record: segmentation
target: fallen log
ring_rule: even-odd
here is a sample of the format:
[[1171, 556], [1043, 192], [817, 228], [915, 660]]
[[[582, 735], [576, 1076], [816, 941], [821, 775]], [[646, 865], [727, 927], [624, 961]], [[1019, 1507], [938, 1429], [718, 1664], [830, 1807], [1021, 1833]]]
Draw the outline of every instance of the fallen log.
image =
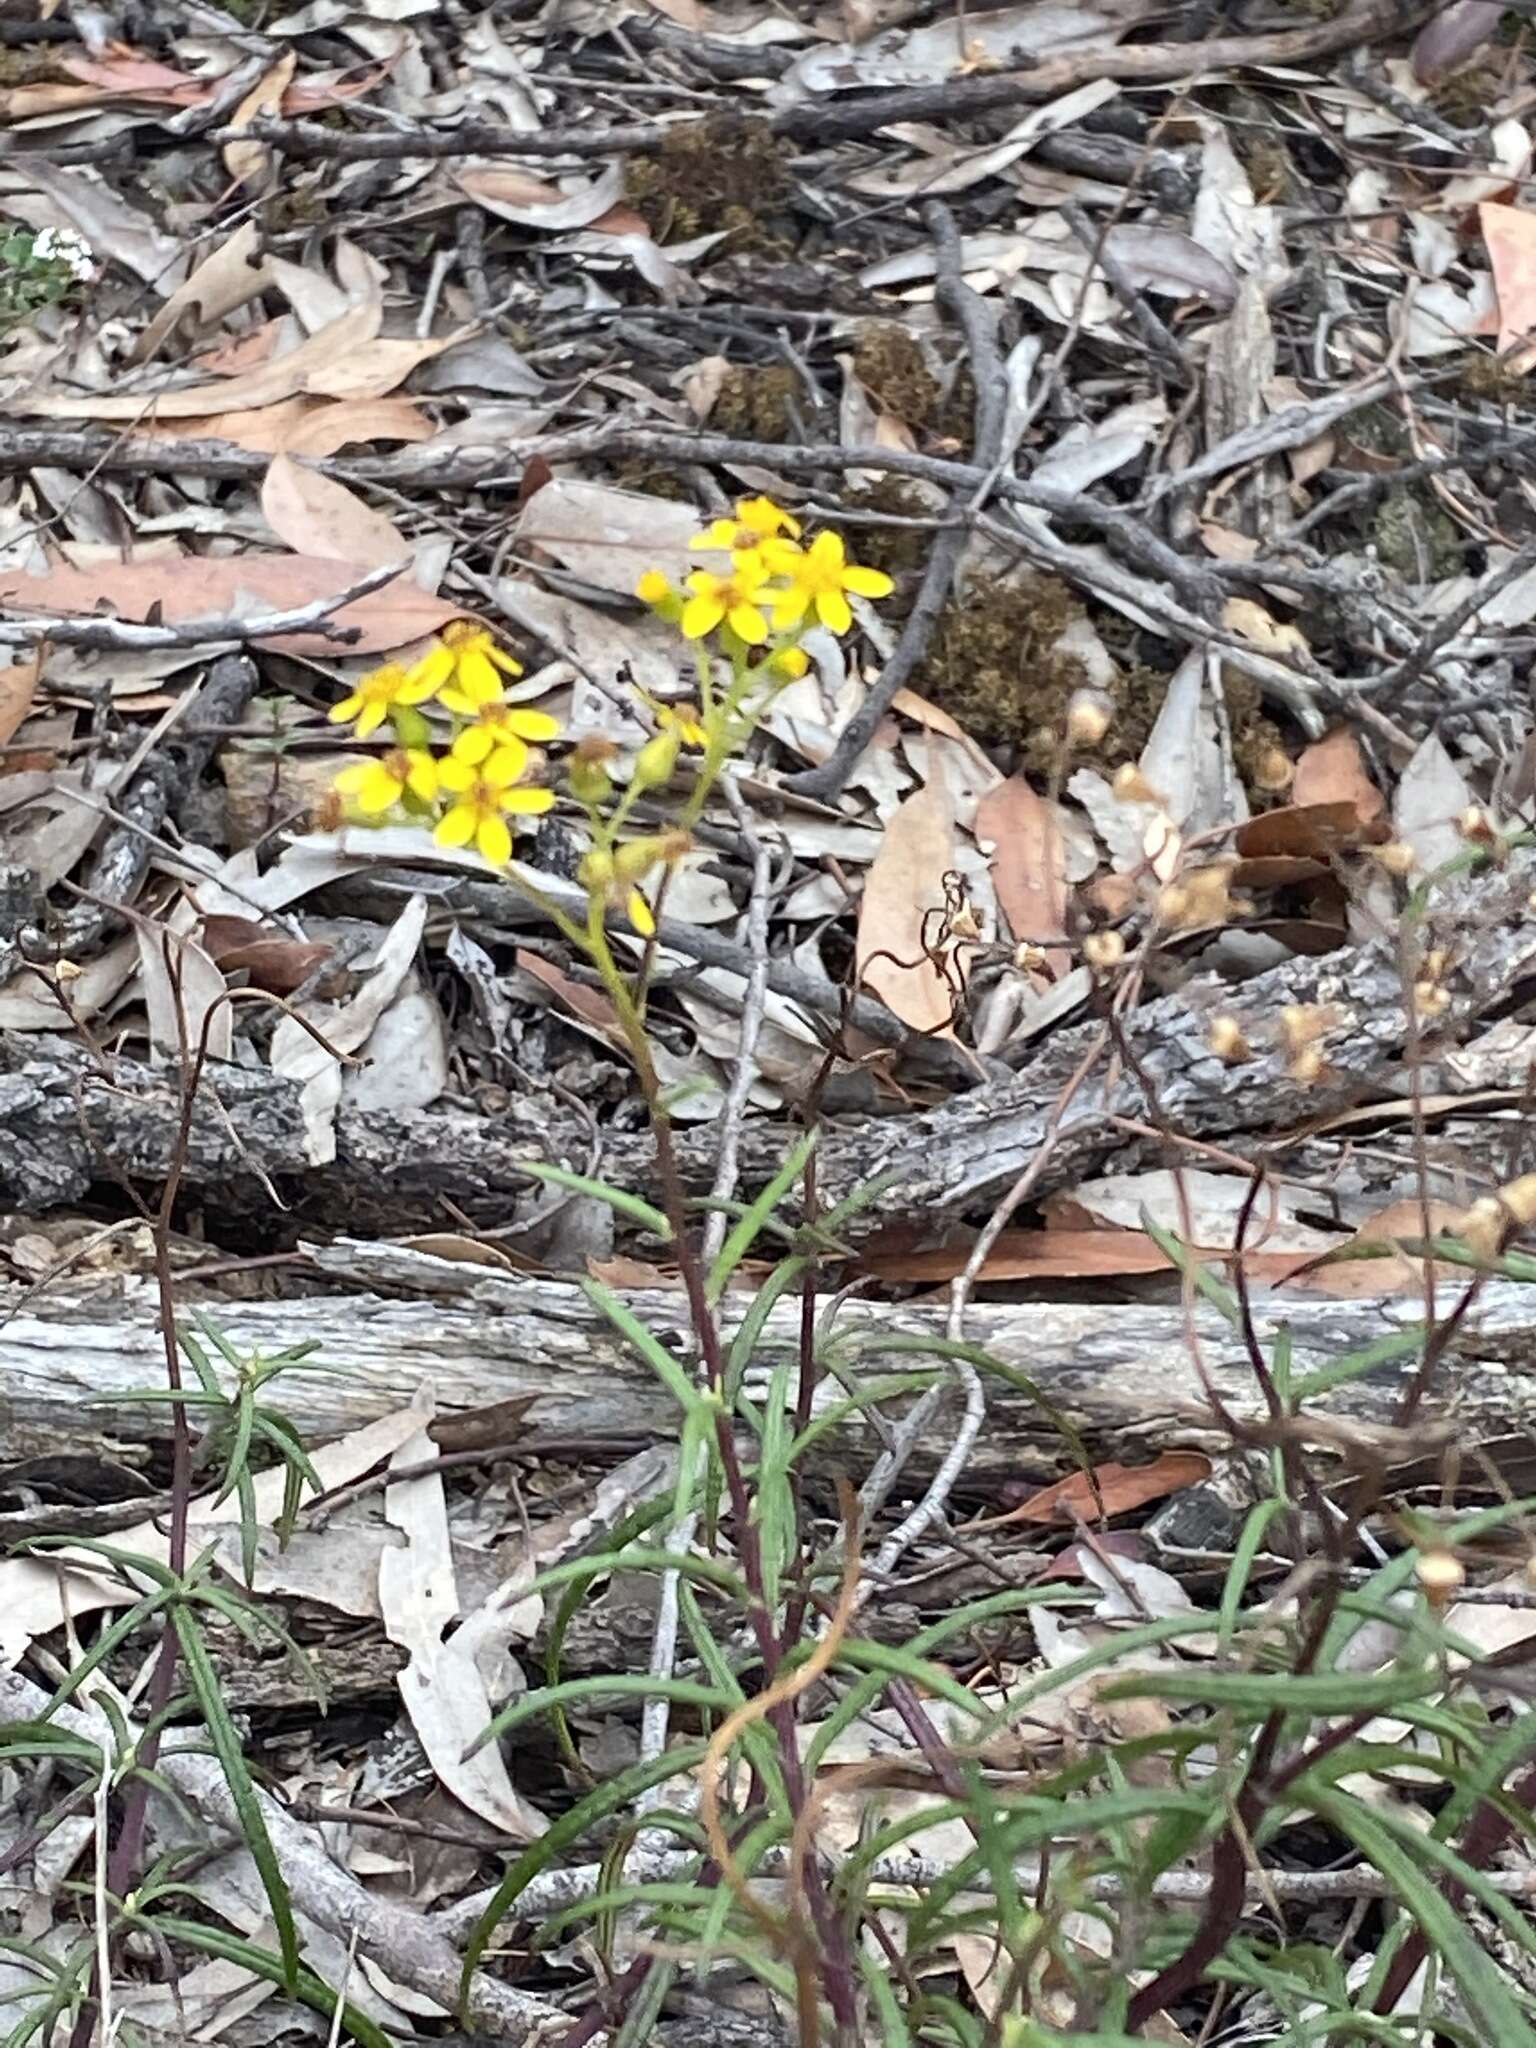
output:
[[[671, 1397], [578, 1284], [496, 1273], [398, 1246], [345, 1242], [310, 1251], [317, 1273], [362, 1284], [364, 1293], [220, 1304], [215, 1319], [237, 1349], [272, 1354], [309, 1342], [336, 1372], [290, 1371], [271, 1396], [309, 1439], [327, 1439], [406, 1404], [424, 1380], [433, 1383], [440, 1415], [536, 1394], [528, 1426], [565, 1435], [675, 1436], [679, 1420]], [[1240, 1337], [1213, 1309], [1169, 1303], [973, 1304], [966, 1331], [1000, 1368], [987, 1376], [988, 1421], [967, 1468], [969, 1481], [1058, 1468], [1071, 1459], [1057, 1416], [1096, 1449], [1136, 1458], [1175, 1445], [1217, 1447], [1226, 1440], [1210, 1394], [1246, 1423], [1261, 1418], [1264, 1406]], [[1452, 1437], [1468, 1445], [1536, 1428], [1536, 1288], [1501, 1281], [1487, 1285], [1453, 1335], [1411, 1444], [1388, 1439], [1418, 1363], [1421, 1302], [1410, 1298], [1340, 1301], [1300, 1296], [1262, 1296], [1256, 1307], [1261, 1336], [1290, 1327], [1293, 1382], [1336, 1366], [1344, 1355], [1398, 1334], [1404, 1349], [1307, 1404], [1322, 1442], [1338, 1430], [1377, 1435], [1393, 1462]], [[40, 1296], [0, 1295], [0, 1435], [8, 1458], [155, 1441], [170, 1429], [167, 1408], [126, 1401], [132, 1391], [165, 1383], [153, 1283], [115, 1280], [84, 1288], [63, 1281]], [[840, 1305], [834, 1331], [839, 1366], [857, 1379], [939, 1363], [900, 1346], [944, 1338], [943, 1305], [849, 1300]], [[625, 1303], [680, 1361], [695, 1349], [680, 1291], [626, 1290]], [[775, 1368], [797, 1355], [800, 1305], [786, 1301], [769, 1316], [748, 1371], [747, 1386], [762, 1395]], [[850, 1422], [828, 1453], [848, 1469], [862, 1471], [879, 1449], [868, 1423]], [[918, 1446], [916, 1464], [928, 1468], [948, 1450], [952, 1422], [941, 1411]], [[722, 1318], [728, 1331], [739, 1325], [751, 1297], [727, 1297]], [[840, 1400], [843, 1389], [829, 1377], [822, 1399]]]
[[[1037, 1196], [1093, 1173], [1133, 1142], [1125, 1120], [1198, 1137], [1260, 1132], [1271, 1141], [1364, 1102], [1394, 1103], [1410, 1090], [1416, 1065], [1422, 1088], [1449, 1097], [1474, 1086], [1440, 1060], [1536, 974], [1536, 931], [1528, 912], [1536, 855], [1527, 851], [1452, 888], [1422, 930], [1422, 943], [1447, 952], [1442, 985], [1451, 1007], [1434, 1022], [1434, 1044], [1420, 1048], [1403, 1001], [1404, 963], [1398, 938], [1286, 963], [1236, 986], [1204, 975], [1126, 1015], [1129, 1060], [1098, 1018], [1052, 1033], [1016, 1079], [987, 1083], [924, 1112], [828, 1123], [821, 1136], [819, 1178], [824, 1200], [838, 1200], [879, 1174], [887, 1178], [863, 1218], [950, 1218], [988, 1206], [1045, 1149]], [[436, 1109], [384, 1119], [342, 1111], [334, 1162], [310, 1164], [296, 1087], [265, 1069], [211, 1062], [192, 1121], [183, 1184], [217, 1211], [272, 1219], [271, 1187], [305, 1217], [351, 1230], [428, 1230], [460, 1210], [479, 1223], [512, 1223], [522, 1202], [543, 1197], [524, 1171], [529, 1159], [584, 1165], [592, 1129], [541, 1098], [514, 1099], [498, 1119]], [[169, 1170], [182, 1114], [177, 1070], [95, 1053], [65, 1038], [0, 1032], [0, 1203], [32, 1214], [77, 1202], [114, 1179], [154, 1184]], [[598, 1171], [619, 1186], [655, 1194], [653, 1148], [646, 1134], [605, 1132]], [[750, 1120], [741, 1135], [741, 1184], [750, 1192], [778, 1169], [788, 1142], [782, 1124]], [[705, 1190], [713, 1175], [716, 1134], [710, 1125], [679, 1133], [680, 1164], [691, 1188]], [[1298, 1006], [1317, 1015], [1322, 1072], [1297, 1072], [1285, 1019]], [[1232, 1065], [1211, 1050], [1211, 1024], [1219, 1013], [1235, 1018], [1253, 1054]]]

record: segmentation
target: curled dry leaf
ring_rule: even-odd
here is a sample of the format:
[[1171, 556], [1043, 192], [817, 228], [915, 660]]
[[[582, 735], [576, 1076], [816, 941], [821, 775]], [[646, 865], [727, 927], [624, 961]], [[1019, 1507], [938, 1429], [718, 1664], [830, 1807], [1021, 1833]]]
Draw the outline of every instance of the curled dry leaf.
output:
[[294, 939], [276, 929], [241, 916], [218, 914], [204, 918], [201, 938], [208, 955], [225, 974], [244, 973], [250, 985], [278, 995], [292, 995], [335, 950], [330, 944]]
[[1201, 1452], [1180, 1450], [1164, 1452], [1149, 1465], [1130, 1467], [1115, 1461], [1095, 1466], [1090, 1474], [1080, 1471], [1038, 1491], [998, 1520], [1043, 1524], [1114, 1518], [1205, 1480], [1212, 1471], [1211, 1460]]

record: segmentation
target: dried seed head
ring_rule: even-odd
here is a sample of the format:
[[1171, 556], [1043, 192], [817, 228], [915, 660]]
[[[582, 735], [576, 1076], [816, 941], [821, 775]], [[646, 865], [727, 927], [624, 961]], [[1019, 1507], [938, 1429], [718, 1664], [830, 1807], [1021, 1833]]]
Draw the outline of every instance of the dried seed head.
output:
[[1022, 942], [1015, 948], [1013, 963], [1015, 970], [1023, 974], [1037, 974], [1043, 972], [1047, 965], [1047, 956], [1043, 949], [1029, 942]]
[[1192, 905], [1191, 892], [1181, 883], [1168, 884], [1160, 893], [1158, 900], [1158, 909], [1163, 922], [1178, 928], [1192, 921], [1189, 915]]
[[967, 901], [948, 920], [947, 935], [951, 940], [969, 942], [981, 942], [982, 934], [973, 906]]
[[1400, 878], [1409, 875], [1417, 864], [1417, 855], [1414, 848], [1405, 841], [1393, 840], [1371, 849], [1372, 857], [1390, 874]]
[[1104, 738], [1112, 722], [1113, 708], [1108, 698], [1101, 692], [1090, 689], [1079, 689], [1072, 694], [1067, 707], [1066, 732], [1069, 745], [1075, 748], [1086, 749], [1095, 746]]
[[1288, 789], [1294, 779], [1295, 769], [1290, 757], [1278, 745], [1265, 748], [1255, 767], [1253, 779], [1257, 787], [1270, 792], [1278, 792]]
[[1281, 1036], [1288, 1052], [1295, 1054], [1313, 1046], [1329, 1030], [1332, 1020], [1329, 1012], [1324, 1006], [1291, 1004], [1282, 1008], [1280, 1015]]
[[1163, 800], [1157, 791], [1152, 788], [1135, 764], [1126, 762], [1117, 770], [1112, 782], [1112, 793], [1118, 801], [1161, 805]]
[[1309, 1045], [1302, 1048], [1292, 1059], [1288, 1070], [1291, 1078], [1297, 1085], [1305, 1087], [1313, 1085], [1322, 1079], [1327, 1070], [1327, 1065], [1324, 1055], [1316, 1045]]
[[1210, 1049], [1215, 1055], [1229, 1065], [1239, 1064], [1251, 1057], [1251, 1047], [1237, 1019], [1229, 1014], [1221, 1014], [1212, 1020], [1208, 1040]]
[[1096, 973], [1107, 973], [1120, 964], [1125, 954], [1125, 940], [1118, 931], [1105, 931], [1088, 935], [1083, 942], [1083, 952], [1086, 962]]
[[1437, 983], [1443, 981], [1452, 963], [1452, 955], [1449, 948], [1438, 947], [1427, 950], [1422, 963], [1422, 978]]
[[1434, 982], [1421, 980], [1413, 985], [1413, 1002], [1416, 1013], [1423, 1018], [1434, 1018], [1442, 1015], [1450, 1008], [1450, 995]]
[[1497, 836], [1485, 809], [1479, 805], [1471, 805], [1464, 810], [1457, 820], [1457, 829], [1462, 837], [1473, 843], [1489, 845]]
[[1473, 1203], [1457, 1222], [1457, 1234], [1478, 1257], [1491, 1261], [1499, 1256], [1513, 1220], [1502, 1202], [1495, 1196], [1485, 1196]]
[[1421, 1552], [1415, 1562], [1415, 1573], [1432, 1607], [1441, 1608], [1465, 1582], [1466, 1572], [1459, 1559], [1446, 1549]]

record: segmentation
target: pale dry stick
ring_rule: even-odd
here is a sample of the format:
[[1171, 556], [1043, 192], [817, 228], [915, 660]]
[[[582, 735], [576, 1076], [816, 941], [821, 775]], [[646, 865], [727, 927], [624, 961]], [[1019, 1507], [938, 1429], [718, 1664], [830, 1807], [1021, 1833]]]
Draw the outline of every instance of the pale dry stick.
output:
[[103, 1757], [103, 1767], [97, 1780], [93, 1802], [94, 1821], [93, 1888], [94, 1934], [99, 1985], [98, 2015], [103, 2041], [110, 2044], [114, 2037], [114, 2016], [112, 2003], [111, 1930], [108, 1907], [109, 1805], [112, 1787], [111, 1776]]
[[[753, 872], [747, 915], [747, 943], [750, 959], [735, 1068], [721, 1114], [719, 1159], [713, 1187], [715, 1205], [706, 1220], [701, 1252], [707, 1269], [712, 1264], [724, 1240], [727, 1218], [723, 1205], [735, 1192], [740, 1135], [754, 1072], [754, 1058], [765, 1015], [768, 986], [768, 909], [772, 883], [772, 864], [768, 848], [751, 832], [751, 820], [739, 792], [727, 778], [720, 785], [752, 852]], [[679, 1624], [680, 1573], [671, 1568], [662, 1575], [649, 1669], [652, 1678], [669, 1678], [673, 1675]], [[647, 1698], [642, 1713], [639, 1753], [642, 1763], [658, 1758], [665, 1748], [670, 1720], [670, 1701], [664, 1697]], [[699, 1516], [694, 1509], [667, 1531], [663, 1545], [670, 1554], [685, 1556], [696, 1534]], [[662, 1783], [639, 1796], [641, 1810], [664, 1803], [670, 1794]]]
[[[1393, 1896], [1391, 1882], [1371, 1865], [1356, 1865], [1334, 1870], [1265, 1870], [1262, 1885], [1250, 1872], [1247, 1893], [1256, 1905], [1272, 1898], [1289, 1905]], [[519, 1895], [515, 1914], [525, 1924], [535, 1924], [611, 1887], [612, 1867], [595, 1862], [541, 1873]], [[1160, 1872], [1147, 1883], [1104, 1873], [1082, 1879], [1083, 1890], [1094, 1900], [1109, 1903], [1147, 1895], [1179, 1903], [1202, 1903], [1209, 1895], [1212, 1881], [1207, 1871], [1170, 1869]], [[939, 1859], [893, 1855], [877, 1859], [868, 1867], [868, 1882], [910, 1888], [940, 1883], [953, 1868]], [[697, 1872], [697, 1853], [661, 1850], [634, 1856], [626, 1867], [626, 1881], [642, 1885], [675, 1882]], [[470, 1934], [495, 1893], [487, 1887], [433, 1916], [433, 1924], [455, 1942]], [[1503, 1896], [1536, 1900], [1536, 1868], [1488, 1873], [1488, 1880]], [[788, 1850], [765, 1854], [752, 1885], [763, 1892], [778, 1884], [790, 1865]], [[1034, 1892], [1042, 1875], [1042, 1866], [1031, 1859], [1011, 1865], [1011, 1877], [1021, 1891]], [[992, 1889], [986, 1872], [978, 1867], [968, 1895], [986, 1898]], [[836, 1876], [840, 1862], [823, 1851], [820, 1858], [828, 1876]]]
[[185, 621], [169, 625], [152, 625], [118, 618], [77, 615], [41, 616], [0, 622], [0, 646], [31, 647], [43, 642], [108, 651], [152, 651], [196, 647], [225, 642], [238, 644], [298, 632], [324, 628], [343, 650], [356, 629], [331, 623], [333, 614], [403, 574], [407, 562], [375, 568], [341, 591], [299, 607], [265, 613], [252, 618], [227, 617]]

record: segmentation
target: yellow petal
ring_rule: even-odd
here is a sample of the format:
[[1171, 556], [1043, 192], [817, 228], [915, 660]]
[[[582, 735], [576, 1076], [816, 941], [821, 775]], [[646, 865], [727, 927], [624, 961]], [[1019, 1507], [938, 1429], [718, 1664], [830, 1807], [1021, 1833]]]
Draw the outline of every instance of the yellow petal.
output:
[[495, 866], [505, 865], [510, 858], [512, 849], [511, 832], [503, 819], [492, 812], [481, 815], [476, 835], [476, 842], [481, 855]]
[[466, 695], [479, 707], [494, 701], [501, 695], [501, 687], [497, 672], [488, 652], [477, 645], [463, 648], [458, 652], [456, 660], [456, 678]]
[[365, 701], [361, 693], [355, 692], [331, 708], [328, 714], [329, 722], [342, 723], [350, 722], [363, 708]]
[[888, 574], [869, 567], [852, 565], [844, 569], [843, 580], [844, 588], [866, 598], [877, 599], [889, 596], [894, 589], [894, 582]]
[[407, 778], [407, 785], [413, 794], [424, 801], [430, 802], [437, 795], [439, 784], [439, 764], [432, 756], [422, 753], [413, 753]]
[[370, 774], [374, 764], [370, 762], [358, 762], [346, 766], [337, 773], [333, 786], [337, 791], [345, 796], [357, 796]]
[[626, 914], [636, 930], [646, 937], [654, 936], [657, 926], [650, 905], [637, 887], [630, 891], [626, 900]]
[[475, 718], [482, 706], [454, 684], [448, 683], [438, 693], [438, 701], [444, 708], [458, 716]]
[[447, 645], [440, 643], [433, 647], [408, 672], [412, 680], [427, 682], [428, 694], [439, 688], [452, 677], [455, 667], [455, 655]]
[[489, 727], [473, 726], [456, 736], [451, 749], [452, 757], [475, 766], [484, 761], [496, 743]]
[[[689, 543], [689, 547], [714, 551], [730, 549], [736, 543], [738, 536], [738, 523], [734, 520], [724, 517], [715, 519], [706, 530], [694, 536]], [[642, 589], [639, 594], [644, 597], [647, 593]]]
[[393, 701], [400, 704], [413, 705], [423, 702], [431, 697], [437, 687], [429, 676], [414, 671], [407, 674], [393, 690]]
[[451, 792], [463, 794], [472, 788], [479, 776], [476, 765], [466, 761], [454, 753], [442, 759], [438, 765], [438, 776], [443, 787]]
[[499, 795], [498, 802], [503, 811], [512, 815], [541, 815], [548, 812], [555, 804], [555, 793], [543, 786], [527, 786], [507, 790]]
[[514, 708], [508, 711], [500, 723], [508, 731], [529, 742], [547, 742], [558, 737], [561, 729], [558, 720], [548, 713], [532, 710]]
[[810, 594], [804, 587], [797, 585], [774, 596], [772, 619], [775, 630], [784, 631], [798, 626], [805, 617], [810, 605]]
[[515, 737], [500, 738], [494, 750], [485, 761], [481, 771], [483, 780], [493, 789], [504, 790], [519, 780], [526, 770], [529, 758], [527, 746]]
[[816, 568], [828, 571], [841, 570], [845, 560], [845, 549], [841, 536], [830, 530], [825, 530], [817, 535], [808, 552], [808, 558]]
[[763, 644], [769, 637], [768, 626], [762, 614], [756, 607], [749, 604], [737, 604], [729, 613], [729, 623], [733, 631], [749, 646]]
[[846, 598], [840, 590], [828, 590], [819, 594], [816, 601], [817, 614], [823, 624], [836, 635], [847, 632], [852, 624], [852, 614]]
[[376, 702], [363, 704], [356, 720], [356, 733], [361, 738], [366, 738], [382, 724], [386, 715], [386, 706]]
[[680, 624], [683, 636], [688, 639], [702, 639], [718, 625], [725, 614], [724, 605], [717, 596], [700, 594], [688, 600], [683, 609]]
[[374, 763], [367, 778], [358, 794], [358, 806], [365, 814], [376, 815], [389, 810], [398, 802], [403, 786], [382, 763]]
[[434, 837], [440, 843], [451, 846], [467, 846], [475, 834], [478, 814], [475, 808], [468, 804], [459, 804], [450, 809], [439, 822], [434, 831]]
[[487, 645], [484, 650], [487, 658], [505, 675], [515, 678], [523, 674], [522, 665], [511, 655], [493, 643]]

